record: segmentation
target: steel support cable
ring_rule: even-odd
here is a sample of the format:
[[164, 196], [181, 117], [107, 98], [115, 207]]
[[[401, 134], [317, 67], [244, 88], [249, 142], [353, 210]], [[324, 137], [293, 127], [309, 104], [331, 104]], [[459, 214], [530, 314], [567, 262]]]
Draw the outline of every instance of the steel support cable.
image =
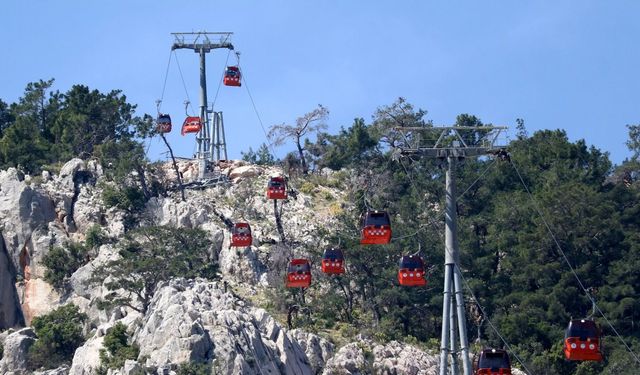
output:
[[215, 104], [217, 100], [222, 83], [223, 82], [226, 69], [231, 50], [228, 50], [228, 53], [225, 62], [222, 75], [221, 78], [218, 83], [217, 89], [215, 94], [214, 99], [212, 103], [212, 109], [216, 108], [215, 107]]
[[494, 157], [493, 159], [490, 163], [484, 170], [476, 179], [476, 180], [471, 183], [464, 192], [457, 197], [456, 196], [456, 201], [460, 199], [484, 176], [495, 163], [496, 159]]
[[[463, 193], [459, 195], [456, 199], [457, 200], [461, 198], [478, 182], [495, 163], [495, 158], [491, 162], [478, 177], [471, 184]], [[415, 236], [424, 230], [426, 226], [420, 226], [420, 228], [412, 234], [392, 238], [392, 240], [398, 240]], [[400, 163], [405, 171], [405, 172], [409, 178], [411, 183], [415, 189], [415, 185], [413, 179], [409, 173], [409, 172], [402, 162], [400, 160]]]
[[168, 76], [171, 62], [172, 56], [171, 56], [174, 51], [169, 52], [169, 58], [167, 64], [161, 95], [161, 96], [158, 102], [157, 111], [160, 112], [160, 110], [163, 100], [165, 92]]
[[183, 86], [188, 102], [189, 107], [190, 107], [192, 112], [194, 112], [193, 106], [192, 106], [185, 80], [183, 75], [179, 61], [177, 55], [174, 50], [174, 55], [179, 72]]
[[587, 297], [592, 303], [594, 308], [598, 311], [605, 321], [635, 360], [640, 364], [640, 359], [625, 341], [602, 311], [584, 285], [574, 268], [571, 264], [561, 247], [556, 237], [547, 221], [541, 211], [538, 204], [513, 161], [511, 163], [528, 195], [533, 205], [536, 212], [541, 219], [554, 242], [558, 251], [562, 256], [581, 288]]
[[485, 318], [493, 330], [498, 336], [507, 348], [513, 355], [524, 369], [527, 374], [531, 375], [532, 373], [525, 364], [523, 360], [519, 357], [513, 349], [500, 333], [486, 313], [483, 307], [475, 296], [466, 279], [463, 275], [461, 270], [457, 262], [453, 264], [457, 270], [467, 290]]
[[276, 158], [275, 150], [273, 145], [270, 141], [262, 120], [254, 101], [247, 83], [246, 76], [239, 68], [241, 74], [241, 78], [243, 82], [253, 107], [255, 113], [265, 136], [265, 138], [274, 158]]
[[[466, 279], [463, 275], [460, 267], [456, 259], [453, 266], [457, 269], [465, 287], [491, 327], [503, 343], [524, 369], [527, 374], [531, 375], [532, 373], [528, 368], [523, 361], [512, 348], [496, 327], [491, 321], [489, 317], [471, 289]], [[495, 158], [493, 161], [470, 186], [466, 189], [464, 193], [457, 197], [456, 200], [458, 199], [478, 182], [495, 162]], [[437, 226], [436, 220], [430, 220], [428, 223], [436, 228], [440, 238], [443, 239], [442, 233]], [[401, 163], [410, 179], [411, 184], [416, 188], [413, 180], [404, 165]], [[452, 255], [451, 251], [445, 245], [445, 251], [451, 255]]]

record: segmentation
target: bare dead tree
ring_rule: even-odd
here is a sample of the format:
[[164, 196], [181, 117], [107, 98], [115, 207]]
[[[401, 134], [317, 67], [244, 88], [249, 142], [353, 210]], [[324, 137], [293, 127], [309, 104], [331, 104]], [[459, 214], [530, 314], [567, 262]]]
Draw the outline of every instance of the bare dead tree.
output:
[[182, 201], [186, 201], [184, 190], [184, 188], [181, 177], [172, 149], [169, 144], [163, 133], [159, 133], [161, 137], [168, 149], [171, 157], [173, 166], [176, 173], [179, 186], [181, 193], [181, 195]]
[[281, 124], [271, 126], [268, 135], [273, 144], [277, 146], [284, 144], [287, 140], [291, 139], [295, 142], [299, 156], [301, 161], [303, 174], [308, 174], [308, 167], [304, 155], [303, 138], [319, 131], [327, 128], [325, 121], [329, 113], [328, 109], [319, 104], [317, 108], [297, 119], [295, 125]]

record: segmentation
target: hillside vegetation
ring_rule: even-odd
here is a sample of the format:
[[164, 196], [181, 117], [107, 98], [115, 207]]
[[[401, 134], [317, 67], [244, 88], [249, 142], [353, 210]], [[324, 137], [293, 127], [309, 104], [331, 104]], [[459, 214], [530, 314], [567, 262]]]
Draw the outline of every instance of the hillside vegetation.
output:
[[[569, 363], [562, 359], [562, 335], [569, 319], [591, 315], [593, 306], [564, 259], [563, 253], [610, 323], [637, 354], [640, 350], [640, 242], [640, 184], [635, 177], [640, 170], [640, 126], [629, 126], [629, 147], [635, 156], [618, 166], [613, 166], [606, 153], [581, 141], [571, 142], [563, 130], [547, 130], [528, 135], [523, 122], [519, 121], [517, 138], [507, 144], [510, 160], [491, 157], [464, 160], [457, 169], [459, 230], [462, 271], [464, 278], [469, 338], [476, 346], [503, 347], [501, 336], [534, 374], [636, 374], [639, 365], [598, 312], [594, 316], [605, 332], [605, 361], [598, 363]], [[266, 309], [292, 327], [319, 333], [340, 345], [361, 334], [378, 342], [397, 340], [437, 350], [440, 338], [444, 252], [444, 172], [442, 161], [427, 159], [395, 159], [394, 148], [403, 143], [394, 126], [431, 126], [426, 113], [402, 99], [378, 109], [369, 123], [359, 117], [335, 134], [326, 133], [320, 125], [303, 138], [290, 138], [297, 147], [281, 161], [273, 159], [266, 146], [243, 155], [253, 163], [280, 165], [296, 190], [319, 199], [318, 212], [329, 213], [339, 224], [312, 232], [316, 242], [299, 244], [289, 235], [283, 245], [305, 252], [316, 266], [326, 245], [338, 245], [345, 250], [348, 272], [342, 277], [315, 276], [313, 286], [303, 293], [272, 286], [261, 291]], [[109, 177], [121, 182], [113, 206], [129, 207], [133, 218], [127, 224], [127, 231], [142, 234], [135, 206], [142, 206], [152, 197], [165, 194], [165, 188], [147, 183], [145, 173], [155, 168], [145, 157], [140, 141], [153, 134], [149, 116], [136, 117], [132, 106], [119, 91], [103, 94], [78, 85], [64, 94], [50, 91], [52, 81], [29, 84], [24, 95], [16, 104], [0, 103], [0, 168], [17, 167], [33, 174], [72, 157], [99, 158]], [[359, 215], [368, 208], [389, 211], [395, 237], [390, 245], [359, 246]], [[395, 277], [399, 257], [419, 251], [430, 269], [426, 288], [400, 288]], [[482, 121], [473, 115], [458, 115], [455, 125], [483, 127]], [[316, 110], [301, 118], [321, 121]], [[472, 141], [474, 132], [465, 135]]]

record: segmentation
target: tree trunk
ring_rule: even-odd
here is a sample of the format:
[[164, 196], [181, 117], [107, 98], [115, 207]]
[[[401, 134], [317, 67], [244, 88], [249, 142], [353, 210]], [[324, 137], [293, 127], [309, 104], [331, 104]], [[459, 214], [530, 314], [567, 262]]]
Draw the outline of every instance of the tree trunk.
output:
[[300, 139], [299, 136], [296, 140], [296, 144], [299, 154], [301, 162], [302, 167], [302, 171], [304, 175], [308, 174], [308, 169], [304, 155], [303, 149], [300, 143]]
[[150, 197], [150, 194], [146, 181], [144, 168], [138, 163], [137, 162], [136, 168], [137, 174], [138, 172], [139, 179], [143, 192], [145, 198], [147, 201]]
[[287, 315], [287, 322], [288, 328], [289, 330], [293, 329], [293, 316], [294, 312], [297, 316], [298, 308], [298, 306], [297, 305], [293, 305], [289, 307]]
[[179, 186], [181, 193], [181, 195], [182, 201], [186, 201], [184, 190], [184, 186], [183, 185], [181, 176], [171, 147], [170, 146], [163, 133], [160, 133], [160, 135], [168, 149], [171, 157], [173, 166], [176, 173]]
[[352, 322], [353, 299], [353, 294], [350, 288], [347, 291], [347, 288], [343, 283], [340, 277], [337, 278], [337, 280], [338, 284], [344, 293], [347, 304], [346, 315], [347, 313], [347, 321]]
[[277, 229], [280, 236], [281, 242], [282, 244], [286, 244], [286, 240], [284, 230], [282, 225], [280, 212], [278, 211], [277, 202], [279, 200], [274, 200], [274, 213], [276, 221]]

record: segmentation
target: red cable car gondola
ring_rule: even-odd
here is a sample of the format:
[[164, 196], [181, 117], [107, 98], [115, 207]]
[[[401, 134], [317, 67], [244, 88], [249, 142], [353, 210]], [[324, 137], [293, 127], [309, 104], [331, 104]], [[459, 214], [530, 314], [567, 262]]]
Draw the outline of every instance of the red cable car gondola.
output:
[[267, 199], [287, 199], [287, 185], [285, 179], [282, 177], [271, 177], [268, 183], [267, 190]]
[[292, 259], [289, 264], [287, 275], [286, 284], [286, 288], [306, 288], [310, 286], [311, 282], [311, 267], [309, 261], [306, 259]]
[[241, 85], [241, 74], [238, 66], [228, 66], [225, 70], [223, 82], [225, 86], [233, 86], [240, 87]]
[[156, 121], [156, 131], [159, 133], [167, 133], [171, 132], [172, 128], [172, 124], [170, 115], [168, 114], [159, 114], [159, 115]]
[[483, 349], [476, 358], [474, 365], [474, 375], [512, 375], [509, 355], [505, 350], [497, 349]]
[[344, 261], [344, 257], [343, 253], [341, 249], [334, 248], [330, 248], [324, 250], [322, 261], [322, 272], [328, 274], [341, 274], [345, 272]]
[[424, 263], [421, 257], [417, 255], [409, 255], [407, 256], [402, 256], [399, 262], [398, 279], [400, 285], [407, 286], [425, 286], [427, 282], [425, 276], [425, 270]]
[[390, 242], [392, 233], [389, 215], [384, 211], [367, 211], [362, 217], [361, 244], [387, 244]]
[[234, 223], [234, 227], [232, 228], [231, 245], [233, 247], [246, 247], [252, 245], [252, 239], [251, 228], [249, 224], [242, 222]]
[[593, 320], [585, 319], [575, 319], [571, 320], [565, 332], [564, 347], [564, 355], [567, 360], [578, 361], [603, 361], [601, 334], [600, 329]]
[[185, 120], [182, 126], [181, 134], [184, 135], [188, 133], [195, 133], [199, 132], [202, 128], [202, 122], [199, 116], [188, 116]]

